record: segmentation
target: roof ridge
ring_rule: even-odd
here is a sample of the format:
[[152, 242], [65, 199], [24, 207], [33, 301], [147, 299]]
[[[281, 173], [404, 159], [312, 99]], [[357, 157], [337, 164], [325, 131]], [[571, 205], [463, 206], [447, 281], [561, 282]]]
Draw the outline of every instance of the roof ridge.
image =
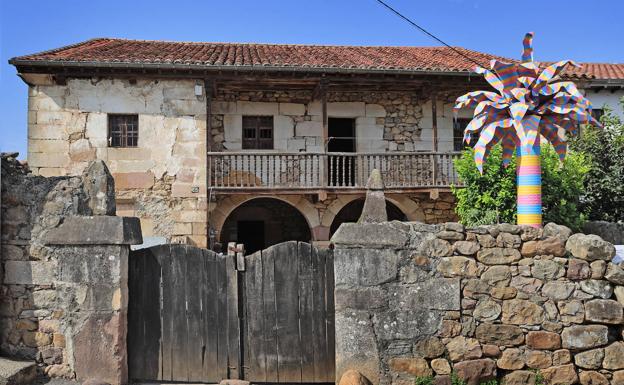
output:
[[[91, 39], [81, 42], [50, 50], [50, 52], [74, 47], [79, 45], [98, 40], [120, 41], [131, 42], [160, 43], [199, 45], [238, 45], [261, 46], [282, 46], [305, 47], [320, 47], [357, 48], [415, 48], [438, 49], [448, 49], [449, 47], [441, 45], [437, 46], [383, 45], [361, 45], [339, 44], [317, 44], [295, 43], [281, 43], [259, 42], [245, 42], [201, 41], [186, 41], [159, 39], [137, 39], [110, 37], [100, 37]], [[31, 54], [27, 56], [44, 53], [48, 53], [48, 51], [44, 51]], [[469, 51], [490, 55], [483, 52], [471, 50]], [[461, 47], [452, 47], [457, 48], [468, 49]]]

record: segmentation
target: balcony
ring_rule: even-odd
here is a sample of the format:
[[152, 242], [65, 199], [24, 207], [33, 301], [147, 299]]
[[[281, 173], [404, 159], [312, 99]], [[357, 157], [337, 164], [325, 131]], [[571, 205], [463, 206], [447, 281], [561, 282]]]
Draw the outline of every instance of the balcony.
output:
[[460, 153], [417, 153], [413, 152], [371, 153], [299, 153], [254, 152], [245, 151], [241, 152], [208, 152], [208, 185], [215, 190], [225, 190], [233, 192], [244, 192], [268, 190], [290, 191], [321, 190], [352, 192], [365, 190], [367, 179], [373, 169], [380, 169], [387, 191], [404, 192], [440, 188], [448, 188], [452, 185], [459, 186], [460, 182], [454, 168], [453, 160], [460, 156]]

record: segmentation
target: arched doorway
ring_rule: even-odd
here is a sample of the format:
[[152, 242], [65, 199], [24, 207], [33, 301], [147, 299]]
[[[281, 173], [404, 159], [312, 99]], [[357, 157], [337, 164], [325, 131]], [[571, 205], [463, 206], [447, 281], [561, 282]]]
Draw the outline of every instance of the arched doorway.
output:
[[232, 211], [226, 219], [221, 231], [220, 238], [224, 246], [229, 242], [244, 243], [246, 255], [278, 243], [293, 240], [309, 242], [312, 238], [310, 228], [304, 216], [293, 206], [280, 200], [272, 198], [256, 198], [242, 204]]
[[[364, 204], [364, 198], [360, 198], [352, 201], [345, 205], [336, 215], [330, 227], [330, 235], [333, 235], [341, 224], [347, 222], [357, 222], [362, 212]], [[386, 209], [389, 222], [393, 220], [406, 221], [407, 219], [406, 215], [394, 204], [386, 199]]]

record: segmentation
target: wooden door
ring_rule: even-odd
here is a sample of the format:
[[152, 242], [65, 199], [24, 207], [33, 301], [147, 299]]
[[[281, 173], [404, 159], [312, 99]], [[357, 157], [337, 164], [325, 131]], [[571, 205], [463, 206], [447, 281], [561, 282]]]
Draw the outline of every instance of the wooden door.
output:
[[334, 304], [333, 257], [331, 251], [318, 249], [307, 243], [292, 241], [279, 244], [245, 257], [243, 325], [244, 379], [253, 382], [312, 383], [334, 382]]
[[224, 379], [243, 379], [253, 382], [312, 383], [334, 382], [334, 306], [333, 254], [328, 250], [319, 250], [304, 242], [291, 241], [273, 246], [245, 257], [244, 269], [236, 271], [235, 256], [223, 256], [207, 250], [185, 245], [164, 245], [132, 252], [129, 261], [128, 362], [130, 381], [136, 382], [217, 383]]
[[223, 379], [238, 378], [240, 337], [238, 309], [238, 280], [233, 257], [221, 256], [211, 251], [184, 245], [163, 245], [132, 252], [129, 259], [128, 361], [130, 381], [169, 382], [218, 382]]

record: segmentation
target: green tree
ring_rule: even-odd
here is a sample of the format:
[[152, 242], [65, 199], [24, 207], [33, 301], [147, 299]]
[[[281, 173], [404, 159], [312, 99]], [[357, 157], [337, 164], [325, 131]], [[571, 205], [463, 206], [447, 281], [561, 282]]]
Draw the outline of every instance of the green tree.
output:
[[[454, 164], [465, 187], [453, 187], [453, 192], [457, 200], [456, 211], [462, 223], [471, 226], [506, 222], [514, 224], [516, 217], [516, 165], [514, 157], [506, 169], [502, 164], [502, 147], [498, 145], [493, 147], [485, 162], [482, 175], [474, 164], [473, 149], [467, 149]], [[542, 168], [542, 203], [545, 222], [554, 222], [566, 225], [576, 230], [580, 229], [584, 220], [579, 204], [580, 197], [583, 193], [583, 176], [589, 169], [584, 155], [578, 152], [570, 151], [562, 163], [550, 144], [542, 148], [541, 158]]]
[[[571, 142], [571, 148], [586, 154], [590, 166], [590, 170], [583, 179], [585, 192], [581, 200], [581, 206], [591, 220], [624, 221], [624, 122], [609, 109], [605, 107], [605, 113], [600, 120], [604, 128], [587, 127], [582, 130], [582, 134]], [[622, 109], [624, 111], [624, 97], [621, 101]]]

